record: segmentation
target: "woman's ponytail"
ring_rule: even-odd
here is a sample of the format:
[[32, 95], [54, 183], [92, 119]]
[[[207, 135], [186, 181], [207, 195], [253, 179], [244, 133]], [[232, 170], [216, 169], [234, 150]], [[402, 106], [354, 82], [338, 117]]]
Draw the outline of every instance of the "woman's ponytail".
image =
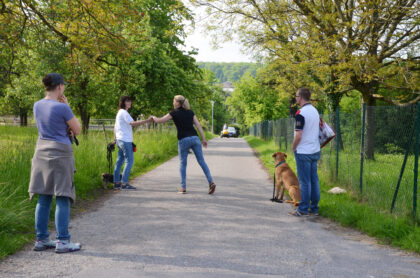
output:
[[174, 98], [181, 106], [183, 108], [186, 110], [190, 110], [190, 105], [188, 99], [187, 100], [184, 96], [180, 95], [176, 95]]
[[184, 101], [182, 105], [182, 107], [186, 110], [190, 110], [190, 105], [188, 99], [184, 99]]

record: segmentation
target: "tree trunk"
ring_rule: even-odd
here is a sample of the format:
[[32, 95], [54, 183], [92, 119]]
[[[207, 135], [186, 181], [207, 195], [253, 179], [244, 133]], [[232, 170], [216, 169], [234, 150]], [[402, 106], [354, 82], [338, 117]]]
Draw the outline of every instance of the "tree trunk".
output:
[[89, 111], [87, 95], [86, 91], [87, 87], [89, 81], [88, 78], [85, 78], [80, 85], [81, 93], [81, 99], [79, 103], [78, 104], [78, 109], [81, 117], [82, 125], [82, 132], [85, 136], [87, 134], [89, 129], [90, 115]]
[[366, 85], [362, 87], [358, 90], [362, 92], [362, 98], [364, 103], [366, 103], [365, 132], [365, 147], [364, 145], [366, 159], [374, 160], [375, 144], [375, 112], [376, 100], [373, 96], [374, 92], [374, 87], [376, 90], [376, 86], [369, 85], [365, 84]]
[[354, 88], [358, 90], [361, 93], [363, 101], [366, 105], [366, 115], [365, 122], [366, 126], [365, 146], [364, 145], [366, 159], [374, 160], [375, 142], [375, 112], [376, 100], [373, 96], [376, 92], [378, 88], [378, 81], [372, 81], [368, 83], [360, 82], [355, 75], [351, 77], [351, 82]]
[[366, 127], [365, 154], [367, 159], [369, 159], [374, 160], [375, 138], [375, 108], [376, 102], [374, 98], [370, 96], [369, 101], [365, 101], [367, 106], [366, 113]]
[[85, 136], [88, 132], [89, 128], [90, 116], [86, 108], [88, 107], [79, 107], [79, 112], [81, 117], [82, 125], [82, 132]]
[[[335, 132], [340, 132], [339, 137], [340, 150], [344, 149], [341, 133], [341, 128], [342, 127], [338, 128], [337, 120], [337, 116], [336, 112], [338, 107], [339, 107], [340, 102], [343, 95], [341, 92], [337, 92], [333, 89], [330, 89], [334, 91], [332, 92], [327, 94], [327, 106], [329, 111], [330, 117], [329, 122], [328, 122], [332, 127]], [[334, 140], [334, 144], [336, 144], [336, 140]]]
[[23, 108], [19, 108], [20, 125], [21, 126], [27, 126], [27, 118], [28, 110]]
[[[330, 116], [329, 123], [337, 134], [339, 141], [340, 150], [344, 150], [343, 143], [341, 133], [341, 128], [339, 128], [337, 121], [337, 110], [339, 107], [340, 103], [343, 93], [339, 91], [339, 82], [338, 78], [335, 73], [335, 71], [331, 69], [330, 73], [327, 78], [326, 83], [329, 86], [326, 90], [327, 102], [327, 106]], [[330, 57], [332, 65], [336, 63], [336, 59], [334, 56]], [[334, 140], [334, 144], [337, 145], [337, 140]], [[338, 146], [335, 146], [335, 150], [336, 148]]]

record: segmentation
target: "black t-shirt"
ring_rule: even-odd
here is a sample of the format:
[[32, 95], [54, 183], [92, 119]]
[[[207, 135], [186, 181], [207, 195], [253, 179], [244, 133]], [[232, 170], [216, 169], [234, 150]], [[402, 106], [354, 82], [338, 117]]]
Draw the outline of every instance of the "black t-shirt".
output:
[[186, 110], [183, 108], [178, 108], [178, 109], [171, 111], [170, 114], [172, 117], [177, 129], [177, 134], [178, 140], [180, 140], [186, 137], [194, 136], [198, 136], [198, 135], [193, 125], [193, 122], [194, 112], [190, 110]]

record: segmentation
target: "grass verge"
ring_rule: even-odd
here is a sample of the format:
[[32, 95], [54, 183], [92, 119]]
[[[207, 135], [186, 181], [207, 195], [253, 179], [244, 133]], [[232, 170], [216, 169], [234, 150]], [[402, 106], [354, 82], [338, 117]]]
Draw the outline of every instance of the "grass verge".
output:
[[[322, 216], [333, 220], [344, 226], [356, 228], [365, 233], [377, 239], [379, 243], [386, 244], [406, 250], [413, 251], [420, 254], [420, 227], [415, 223], [406, 217], [395, 216], [383, 211], [379, 212], [376, 208], [366, 203], [360, 202], [358, 197], [352, 194], [348, 194], [334, 195], [327, 192], [328, 190], [338, 185], [332, 183], [328, 175], [319, 170], [320, 186], [321, 191], [320, 212]], [[275, 145], [274, 141], [267, 141], [251, 136], [243, 137], [248, 143], [257, 153], [259, 157], [273, 176], [275, 165], [271, 156], [275, 151], [279, 151], [278, 146]], [[290, 154], [287, 159], [287, 163], [296, 171], [296, 165], [293, 154]]]

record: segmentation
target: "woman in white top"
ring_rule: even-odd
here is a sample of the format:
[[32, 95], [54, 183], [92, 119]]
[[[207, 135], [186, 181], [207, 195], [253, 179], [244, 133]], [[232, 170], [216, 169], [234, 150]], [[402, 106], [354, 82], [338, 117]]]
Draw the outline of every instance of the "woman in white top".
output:
[[[130, 115], [127, 110], [131, 108], [132, 102], [131, 98], [128, 96], [122, 96], [119, 101], [119, 110], [116, 117], [114, 129], [114, 136], [116, 140], [116, 143], [119, 149], [116, 163], [114, 171], [114, 189], [136, 190], [136, 187], [129, 185], [128, 181], [131, 169], [134, 163], [133, 142], [133, 134], [132, 127], [139, 126], [151, 122], [152, 118], [146, 120], [140, 121], [134, 121]], [[122, 176], [122, 181], [120, 178], [120, 174], [122, 166], [125, 161], [125, 165]]]

